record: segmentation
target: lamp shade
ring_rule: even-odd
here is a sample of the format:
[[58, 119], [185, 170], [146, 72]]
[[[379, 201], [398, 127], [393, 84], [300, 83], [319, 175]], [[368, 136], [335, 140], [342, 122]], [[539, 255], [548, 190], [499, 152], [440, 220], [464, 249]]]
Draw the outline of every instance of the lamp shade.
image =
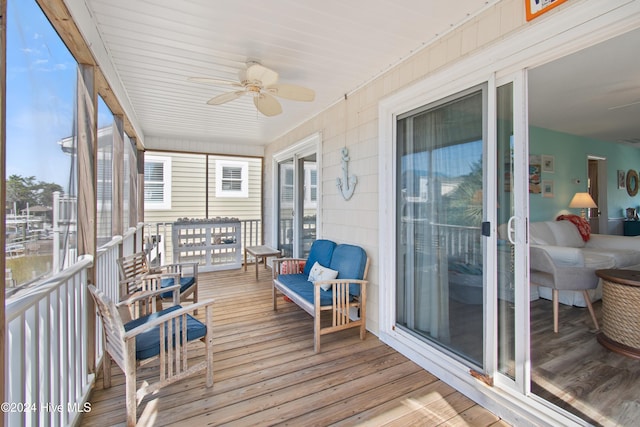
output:
[[577, 192], [573, 197], [569, 205], [570, 208], [596, 208], [597, 206], [590, 194], [586, 192]]

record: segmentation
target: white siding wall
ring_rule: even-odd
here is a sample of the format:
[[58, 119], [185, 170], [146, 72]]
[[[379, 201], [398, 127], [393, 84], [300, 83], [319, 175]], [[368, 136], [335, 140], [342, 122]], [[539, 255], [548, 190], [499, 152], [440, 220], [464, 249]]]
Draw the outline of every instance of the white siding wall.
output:
[[206, 168], [205, 155], [175, 153], [153, 152], [146, 152], [150, 155], [171, 158], [171, 182], [172, 186], [171, 197], [171, 208], [166, 210], [152, 210], [145, 207], [145, 222], [172, 222], [179, 218], [185, 217], [194, 218], [204, 218], [205, 214]]
[[[236, 217], [242, 220], [261, 219], [261, 203], [262, 159], [258, 158], [221, 157], [209, 156], [209, 217]], [[237, 162], [248, 162], [248, 180], [249, 190], [247, 198], [221, 197], [216, 194], [216, 164], [217, 160]]]
[[[243, 220], [248, 219], [261, 219], [261, 194], [262, 158], [250, 158], [209, 155], [209, 208], [208, 217], [236, 217]], [[173, 222], [178, 218], [205, 218], [206, 214], [207, 172], [205, 154], [172, 153], [166, 152], [155, 152], [147, 151], [149, 155], [171, 158], [172, 189], [171, 194], [171, 209], [157, 210], [145, 209], [144, 216], [146, 223]], [[216, 197], [216, 164], [217, 160], [224, 160], [248, 162], [248, 169], [249, 193], [247, 198], [222, 198]], [[165, 242], [166, 262], [172, 262], [171, 229], [169, 226]]]
[[[358, 244], [366, 250], [372, 262], [369, 272], [370, 287], [368, 291], [367, 328], [377, 335], [379, 330], [378, 265], [379, 252], [378, 237], [378, 104], [381, 99], [421, 79], [468, 54], [499, 40], [509, 33], [526, 24], [524, 6], [522, 0], [504, 0], [429, 45], [383, 75], [348, 96], [348, 100], [340, 102], [267, 146], [265, 150], [265, 184], [263, 189], [265, 196], [265, 224], [273, 223], [274, 203], [270, 196], [273, 192], [273, 154], [316, 132], [322, 132], [322, 143], [321, 147], [323, 191], [322, 210], [319, 214], [322, 222], [322, 237], [345, 243]], [[350, 151], [349, 173], [357, 175], [358, 182], [353, 198], [345, 202], [335, 186], [335, 179], [341, 176], [341, 150], [345, 145]], [[266, 242], [275, 241], [274, 236], [266, 235]], [[271, 227], [265, 227], [266, 233], [271, 233]]]

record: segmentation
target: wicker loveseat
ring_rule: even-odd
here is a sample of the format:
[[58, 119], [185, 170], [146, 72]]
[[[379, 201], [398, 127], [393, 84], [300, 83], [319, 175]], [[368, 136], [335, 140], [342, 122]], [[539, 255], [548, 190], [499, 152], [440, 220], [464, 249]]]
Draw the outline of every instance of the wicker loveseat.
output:
[[[316, 353], [320, 351], [320, 339], [322, 335], [354, 327], [360, 327], [360, 338], [364, 340], [366, 333], [366, 279], [369, 263], [369, 258], [361, 247], [345, 244], [337, 244], [329, 240], [318, 240], [313, 243], [307, 259], [293, 258], [281, 258], [273, 261], [273, 308], [277, 310], [278, 297], [281, 293], [314, 317], [314, 349]], [[321, 314], [326, 311], [331, 312], [331, 325], [321, 327]]]

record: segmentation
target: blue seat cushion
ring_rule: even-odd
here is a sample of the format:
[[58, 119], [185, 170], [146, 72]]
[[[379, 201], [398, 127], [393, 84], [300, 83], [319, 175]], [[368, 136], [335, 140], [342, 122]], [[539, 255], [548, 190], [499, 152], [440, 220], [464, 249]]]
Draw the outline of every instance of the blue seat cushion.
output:
[[[340, 244], [335, 247], [329, 266], [330, 269], [339, 271], [337, 279], [363, 279], [366, 266], [367, 258], [366, 252], [361, 247], [347, 244]], [[360, 286], [352, 283], [349, 290], [350, 294], [358, 296], [360, 293]]]
[[313, 242], [303, 272], [307, 277], [309, 274], [311, 269], [316, 262], [325, 267], [329, 266], [336, 243], [329, 240], [320, 239]]
[[[135, 337], [136, 345], [136, 360], [142, 360], [159, 355], [160, 351], [160, 334], [159, 325], [140, 334]], [[183, 308], [179, 305], [174, 306], [131, 321], [124, 325], [125, 331], [129, 331], [137, 327], [147, 323], [165, 314]], [[206, 326], [201, 322], [187, 314], [187, 341], [199, 339], [206, 335]], [[179, 334], [179, 341], [182, 342], [182, 318], [173, 319], [173, 332]], [[165, 340], [165, 348], [167, 348], [168, 340]], [[165, 324], [165, 333], [167, 328]]]
[[[289, 289], [310, 303], [314, 305], [314, 287], [313, 283], [307, 280], [308, 276], [301, 273], [299, 274], [287, 274], [278, 276], [278, 280]], [[320, 306], [333, 305], [333, 288], [326, 291], [320, 289]], [[350, 297], [351, 301], [352, 297]]]
[[[180, 287], [179, 293], [181, 294], [185, 292], [188, 288], [195, 284], [195, 277], [191, 276], [186, 276], [184, 277], [180, 277], [179, 281]], [[174, 285], [174, 277], [161, 278], [161, 288], [169, 287]], [[161, 294], [161, 298], [172, 298], [173, 291], [168, 291]]]

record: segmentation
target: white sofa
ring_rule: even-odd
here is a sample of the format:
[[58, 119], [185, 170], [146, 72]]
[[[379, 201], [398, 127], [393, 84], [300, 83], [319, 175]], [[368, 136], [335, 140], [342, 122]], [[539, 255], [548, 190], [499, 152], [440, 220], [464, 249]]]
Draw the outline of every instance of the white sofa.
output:
[[[552, 290], [550, 286], [554, 286], [559, 290], [559, 303], [583, 307], [587, 306], [582, 291], [561, 290], [565, 289], [580, 289], [578, 284], [588, 281], [594, 285], [599, 281], [594, 270], [606, 268], [625, 268], [640, 264], [640, 237], [633, 237], [592, 234], [587, 242], [583, 240], [576, 226], [568, 220], [558, 221], [532, 222], [529, 227], [530, 243], [530, 279], [532, 287], [537, 284], [540, 297], [552, 300]], [[602, 295], [601, 285], [596, 288], [588, 291], [592, 302], [600, 299]]]

